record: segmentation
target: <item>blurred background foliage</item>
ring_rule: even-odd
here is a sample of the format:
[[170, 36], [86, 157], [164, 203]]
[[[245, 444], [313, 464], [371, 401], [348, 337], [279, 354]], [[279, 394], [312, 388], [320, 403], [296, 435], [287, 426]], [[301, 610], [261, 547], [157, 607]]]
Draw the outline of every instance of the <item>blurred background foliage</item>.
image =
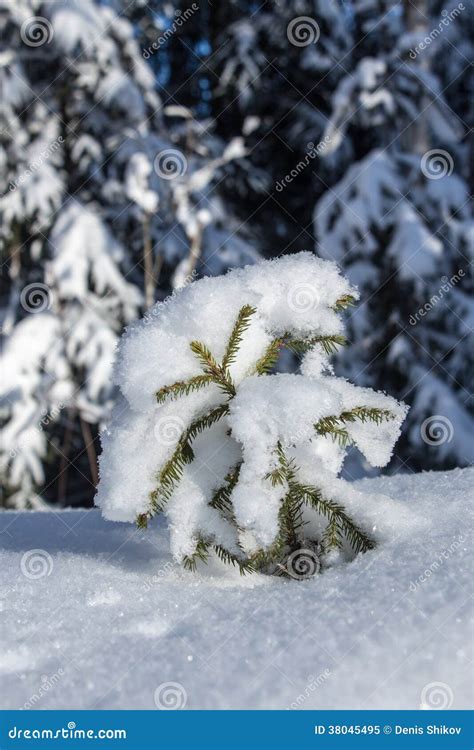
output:
[[[336, 261], [361, 291], [361, 302], [347, 317], [349, 345], [336, 359], [335, 369], [356, 383], [382, 389], [408, 402], [412, 407], [389, 471], [451, 468], [472, 462], [473, 407], [469, 381], [473, 363], [471, 262], [474, 238], [470, 193], [474, 173], [473, 86], [474, 7], [469, 3], [399, 0], [201, 0], [193, 3], [152, 0], [0, 0], [1, 333], [2, 506], [20, 508], [92, 504], [97, 475], [98, 435], [117, 396], [111, 377], [115, 345], [125, 326], [175, 290], [197, 278], [270, 257], [306, 250]], [[422, 429], [432, 416], [442, 417], [444, 440]], [[366, 467], [352, 459], [346, 469], [348, 476], [362, 476]]]

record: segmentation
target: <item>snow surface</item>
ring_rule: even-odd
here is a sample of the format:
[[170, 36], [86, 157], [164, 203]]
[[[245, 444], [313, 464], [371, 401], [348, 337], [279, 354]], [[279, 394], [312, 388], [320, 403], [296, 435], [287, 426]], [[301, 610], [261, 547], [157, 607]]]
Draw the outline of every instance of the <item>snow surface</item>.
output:
[[[155, 691], [165, 682], [179, 683], [188, 708], [362, 708], [419, 709], [431, 683], [442, 683], [454, 709], [467, 708], [472, 701], [469, 604], [472, 576], [472, 546], [469, 542], [469, 509], [474, 470], [377, 478], [356, 483], [371, 504], [380, 507], [378, 522], [383, 538], [377, 549], [304, 582], [254, 575], [241, 578], [237, 572], [216, 561], [192, 574], [172, 561], [165, 523], [156, 521], [147, 532], [102, 519], [98, 510], [1, 514], [0, 584], [3, 650], [0, 659], [3, 708], [81, 709], [155, 709]], [[36, 565], [26, 552], [43, 548]]]

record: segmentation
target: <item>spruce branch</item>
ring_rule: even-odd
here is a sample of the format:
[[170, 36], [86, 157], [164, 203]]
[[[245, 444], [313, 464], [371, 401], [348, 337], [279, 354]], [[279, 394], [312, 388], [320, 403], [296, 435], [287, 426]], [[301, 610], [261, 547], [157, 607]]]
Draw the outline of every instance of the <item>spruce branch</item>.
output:
[[368, 407], [360, 406], [344, 412], [337, 416], [333, 415], [321, 418], [314, 426], [315, 430], [318, 435], [329, 435], [343, 447], [352, 442], [352, 439], [344, 425], [358, 421], [365, 422], [371, 421], [377, 424], [394, 419], [395, 415], [389, 410], [375, 407]]
[[190, 393], [201, 389], [213, 382], [213, 376], [207, 374], [203, 375], [198, 375], [193, 377], [187, 381], [178, 381], [169, 386], [164, 386], [156, 392], [156, 399], [158, 404], [164, 403], [168, 398], [171, 400], [176, 400], [180, 397], [189, 395]]
[[240, 346], [242, 342], [243, 335], [250, 325], [251, 317], [256, 313], [256, 309], [250, 305], [244, 305], [240, 310], [228, 342], [222, 362], [222, 368], [227, 374], [229, 369], [230, 365], [234, 363]]
[[333, 516], [329, 521], [323, 535], [322, 542], [322, 549], [327, 552], [333, 549], [338, 549], [342, 547], [343, 541], [343, 533], [338, 520], [337, 516]]
[[356, 554], [360, 552], [365, 552], [375, 547], [374, 541], [358, 527], [354, 521], [347, 514], [343, 506], [334, 501], [323, 498], [320, 492], [316, 488], [298, 483], [295, 483], [293, 487], [294, 492], [308, 505], [327, 518], [330, 522], [335, 520]]
[[183, 564], [184, 568], [193, 572], [197, 571], [196, 570], [197, 564], [198, 561], [207, 562], [209, 555], [210, 544], [201, 538], [198, 538], [195, 550], [191, 555], [186, 555], [183, 559]]
[[272, 546], [266, 551], [259, 552], [253, 560], [254, 564], [262, 566], [278, 560], [286, 549], [297, 549], [300, 529], [303, 525], [303, 506], [306, 504], [328, 519], [328, 524], [323, 537], [323, 548], [328, 549], [341, 546], [345, 536], [356, 554], [373, 548], [376, 544], [357, 525], [346, 512], [343, 506], [334, 501], [324, 498], [317, 488], [303, 484], [297, 479], [298, 468], [293, 460], [287, 457], [281, 443], [278, 443], [276, 449], [278, 464], [277, 468], [268, 474], [267, 478], [274, 484], [286, 484], [288, 488], [279, 510], [279, 534]]
[[338, 442], [341, 447], [345, 447], [349, 444], [353, 442], [346, 428], [339, 426], [337, 418], [327, 417], [319, 420], [314, 426], [317, 434], [323, 436], [330, 435], [335, 442]]
[[223, 546], [219, 544], [215, 544], [200, 537], [198, 538], [195, 550], [192, 554], [184, 557], [183, 562], [184, 568], [195, 573], [198, 561], [205, 563], [208, 561], [211, 548], [214, 550], [218, 558], [225, 563], [234, 566], [238, 566], [241, 575], [248, 573], [255, 572], [255, 568], [251, 561], [240, 557], [232, 553]]
[[229, 407], [228, 403], [224, 403], [212, 410], [206, 415], [195, 420], [192, 423], [186, 432], [186, 443], [192, 442], [198, 434], [202, 433], [205, 430], [210, 428], [226, 415], [229, 413]]
[[221, 368], [215, 359], [208, 347], [203, 343], [195, 340], [190, 343], [190, 347], [192, 351], [198, 359], [202, 367], [207, 374], [218, 377], [221, 375]]
[[231, 518], [235, 522], [231, 500], [231, 494], [238, 482], [242, 462], [239, 462], [226, 476], [224, 480], [226, 483], [216, 490], [209, 504], [212, 507], [217, 509], [227, 518]]
[[294, 491], [294, 487], [290, 485], [281, 505], [279, 512], [279, 529], [285, 543], [292, 549], [296, 548], [298, 541], [297, 531], [303, 526], [302, 514], [303, 512], [303, 501], [297, 492]]
[[261, 567], [266, 566], [271, 563], [278, 563], [284, 559], [285, 550], [298, 548], [298, 532], [303, 525], [302, 512], [303, 500], [292, 490], [292, 485], [296, 480], [296, 466], [294, 460], [287, 457], [279, 440], [275, 449], [277, 460], [277, 467], [266, 475], [266, 479], [270, 480], [273, 486], [286, 486], [286, 492], [281, 502], [278, 514], [279, 530], [277, 537], [268, 550], [259, 552], [253, 559], [254, 564]]
[[380, 424], [384, 421], [388, 421], [395, 418], [395, 416], [390, 410], [374, 407], [369, 407], [362, 406], [358, 407], [355, 407], [349, 411], [342, 412], [338, 419], [344, 422], [352, 422], [359, 421], [363, 422], [371, 421]]
[[212, 545], [217, 555], [224, 563], [231, 564], [239, 567], [239, 571], [241, 575], [245, 575], [247, 573], [255, 572], [255, 567], [251, 560], [238, 557], [238, 556], [230, 552], [224, 547], [221, 545]]
[[354, 305], [356, 301], [354, 295], [347, 294], [340, 297], [335, 303], [332, 307], [333, 310], [338, 313], [344, 311], [348, 307]]
[[268, 374], [273, 368], [277, 362], [281, 352], [285, 345], [285, 343], [289, 334], [283, 336], [275, 339], [271, 342], [262, 356], [256, 363], [254, 369], [255, 374], [262, 375]]
[[305, 339], [295, 338], [289, 333], [286, 333], [272, 341], [263, 355], [256, 363], [254, 367], [254, 372], [259, 375], [264, 375], [271, 371], [277, 362], [281, 352], [285, 348], [295, 354], [300, 355], [305, 353], [317, 345], [321, 345], [327, 355], [333, 354], [337, 351], [338, 347], [345, 345], [346, 341], [344, 336], [337, 334], [313, 336]]
[[198, 359], [206, 375], [210, 376], [212, 381], [216, 383], [226, 395], [232, 398], [237, 393], [231, 379], [227, 372], [222, 366], [218, 364], [207, 346], [201, 342], [197, 341], [193, 341], [189, 346]]
[[[194, 454], [191, 443], [203, 431], [210, 428], [228, 413], [229, 408], [228, 404], [224, 404], [210, 411], [207, 415], [194, 420], [191, 424], [182, 434], [174, 451], [159, 473], [157, 486], [150, 494], [150, 509], [147, 515], [147, 519], [163, 511], [176, 486], [181, 479], [185, 465], [191, 463], [194, 458]], [[144, 528], [144, 522], [140, 515], [136, 521]]]
[[345, 337], [335, 333], [334, 335], [318, 336], [311, 337], [307, 339], [289, 339], [286, 344], [286, 347], [295, 354], [304, 354], [318, 344], [322, 346], [326, 354], [330, 355], [336, 352], [339, 347], [345, 345], [346, 341]]

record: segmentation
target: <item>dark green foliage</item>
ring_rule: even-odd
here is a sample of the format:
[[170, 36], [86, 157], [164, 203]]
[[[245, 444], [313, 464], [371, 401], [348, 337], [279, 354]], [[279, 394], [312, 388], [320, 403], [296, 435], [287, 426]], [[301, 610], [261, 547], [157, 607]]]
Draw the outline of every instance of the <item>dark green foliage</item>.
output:
[[234, 363], [241, 343], [244, 332], [246, 331], [250, 324], [252, 315], [256, 314], [256, 309], [249, 305], [245, 305], [241, 309], [230, 337], [222, 363], [222, 368], [228, 373], [229, 366]]
[[355, 407], [350, 411], [343, 412], [337, 416], [330, 416], [320, 419], [315, 425], [315, 430], [318, 435], [330, 435], [333, 439], [338, 441], [340, 445], [345, 446], [351, 442], [351, 438], [343, 424], [352, 423], [358, 421], [365, 422], [372, 421], [378, 424], [389, 420], [393, 417], [392, 413], [388, 410], [372, 407]]
[[267, 374], [274, 368], [283, 349], [287, 349], [298, 355], [302, 355], [317, 345], [321, 345], [327, 355], [333, 354], [338, 347], [344, 345], [345, 341], [345, 337], [337, 334], [324, 336], [316, 336], [305, 339], [294, 338], [289, 332], [273, 340], [262, 357], [257, 362], [255, 366], [255, 373], [262, 375]]
[[[304, 543], [304, 507], [308, 506], [326, 519], [328, 523], [320, 542], [308, 542], [324, 552], [341, 547], [347, 541], [355, 554], [374, 548], [374, 542], [348, 515], [343, 506], [331, 499], [325, 498], [317, 488], [301, 483], [298, 478], [300, 472], [294, 461], [287, 456], [280, 442], [275, 447], [275, 466], [265, 477], [274, 487], [281, 486], [283, 495], [279, 511], [279, 533], [270, 548], [246, 557], [243, 548], [238, 555], [202, 535], [198, 538], [193, 554], [186, 556], [183, 562], [186, 569], [195, 570], [198, 562], [206, 562], [212, 550], [223, 561], [238, 567], [242, 574], [258, 570], [285, 575], [288, 555], [300, 549]], [[218, 362], [205, 343], [194, 341], [189, 345], [204, 372], [186, 381], [180, 381], [160, 389], [155, 396], [159, 404], [188, 395], [212, 384], [217, 385], [225, 397], [223, 403], [194, 420], [181, 436], [174, 451], [157, 476], [157, 486], [150, 496], [150, 508], [148, 513], [140, 515], [137, 520], [138, 528], [145, 528], [150, 517], [163, 511], [183, 473], [184, 467], [194, 460], [193, 442], [198, 435], [214, 425], [229, 413], [229, 403], [236, 394], [236, 388], [231, 376], [230, 367], [236, 360], [245, 332], [249, 327], [257, 309], [245, 304], [240, 310], [226, 346], [222, 362]], [[253, 373], [264, 376], [274, 368], [283, 347], [300, 356], [315, 346], [320, 346], [329, 355], [345, 342], [341, 335], [316, 336], [300, 339], [286, 333], [271, 342], [263, 356], [254, 364]], [[351, 439], [345, 426], [351, 423], [372, 421], [378, 424], [393, 417], [388, 410], [359, 406], [348, 411], [321, 419], [314, 426], [316, 435], [327, 435], [344, 445]], [[216, 510], [239, 531], [232, 504], [232, 493], [239, 480], [241, 465], [240, 461], [228, 474], [209, 500], [209, 505]], [[353, 298], [348, 295], [337, 301], [333, 309], [339, 311], [352, 303]]]
[[179, 381], [170, 386], [165, 386], [156, 393], [156, 399], [159, 404], [164, 403], [168, 398], [171, 400], [175, 400], [184, 395], [188, 395], [192, 392], [200, 389], [210, 384], [213, 380], [211, 375], [206, 374], [196, 376], [187, 381], [183, 382]]
[[274, 563], [282, 567], [287, 549], [292, 551], [298, 548], [298, 533], [303, 527], [303, 506], [307, 505], [329, 520], [321, 543], [325, 552], [342, 546], [344, 539], [348, 541], [354, 553], [365, 552], [373, 548], [376, 544], [351, 519], [340, 504], [324, 498], [316, 488], [302, 484], [297, 479], [298, 469], [294, 461], [288, 459], [279, 443], [275, 450], [279, 466], [266, 476], [273, 484], [286, 485], [288, 489], [281, 505], [279, 517], [280, 533], [271, 548], [258, 556], [255, 561], [261, 566]]
[[356, 299], [352, 295], [346, 294], [337, 300], [333, 306], [333, 310], [338, 313], [344, 311], [348, 307], [354, 305]]

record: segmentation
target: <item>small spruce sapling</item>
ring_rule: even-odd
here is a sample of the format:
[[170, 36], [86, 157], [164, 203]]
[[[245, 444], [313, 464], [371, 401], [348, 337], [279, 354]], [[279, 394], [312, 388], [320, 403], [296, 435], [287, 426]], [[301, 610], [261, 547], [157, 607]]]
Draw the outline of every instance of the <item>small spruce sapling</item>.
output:
[[[388, 396], [355, 386], [332, 375], [327, 358], [345, 342], [333, 317], [352, 305], [356, 295], [343, 283], [341, 295], [334, 297], [342, 282], [333, 265], [305, 254], [289, 259], [260, 263], [274, 273], [280, 263], [286, 286], [275, 293], [287, 295], [280, 303], [271, 290], [255, 293], [255, 284], [251, 284], [253, 267], [232, 272], [240, 286], [240, 301], [226, 342], [218, 344], [214, 330], [211, 345], [205, 338], [189, 340], [187, 344], [195, 363], [194, 375], [158, 387], [154, 396], [159, 410], [194, 397], [198, 415], [185, 425], [155, 473], [154, 486], [148, 494], [148, 506], [136, 515], [137, 525], [144, 529], [156, 514], [168, 515], [171, 528], [178, 537], [188, 537], [177, 556], [188, 570], [195, 570], [199, 561], [206, 562], [212, 553], [240, 569], [241, 573], [257, 571], [304, 579], [325, 567], [338, 551], [352, 557], [372, 549], [376, 542], [370, 529], [353, 519], [340, 500], [340, 482], [337, 476], [347, 446], [354, 443], [379, 466], [388, 460], [406, 409]], [[320, 291], [314, 293], [323, 323], [318, 322], [317, 310], [305, 317], [305, 325], [298, 321], [299, 309], [291, 300], [292, 288], [306, 278], [305, 267], [318, 279], [318, 271], [337, 275], [338, 282], [323, 304]], [[301, 357], [300, 372], [293, 374], [272, 374], [284, 348]], [[229, 451], [223, 472], [219, 456], [227, 447]], [[204, 452], [202, 446], [213, 436], [213, 448]], [[214, 393], [208, 408], [203, 394]], [[314, 286], [319, 290], [324, 287], [324, 277]], [[200, 487], [194, 502], [192, 487]], [[260, 337], [260, 346], [248, 346]], [[280, 330], [284, 321], [289, 330]], [[210, 281], [216, 287], [221, 279]], [[273, 300], [270, 314], [268, 299]], [[202, 301], [207, 298], [203, 287]]]

